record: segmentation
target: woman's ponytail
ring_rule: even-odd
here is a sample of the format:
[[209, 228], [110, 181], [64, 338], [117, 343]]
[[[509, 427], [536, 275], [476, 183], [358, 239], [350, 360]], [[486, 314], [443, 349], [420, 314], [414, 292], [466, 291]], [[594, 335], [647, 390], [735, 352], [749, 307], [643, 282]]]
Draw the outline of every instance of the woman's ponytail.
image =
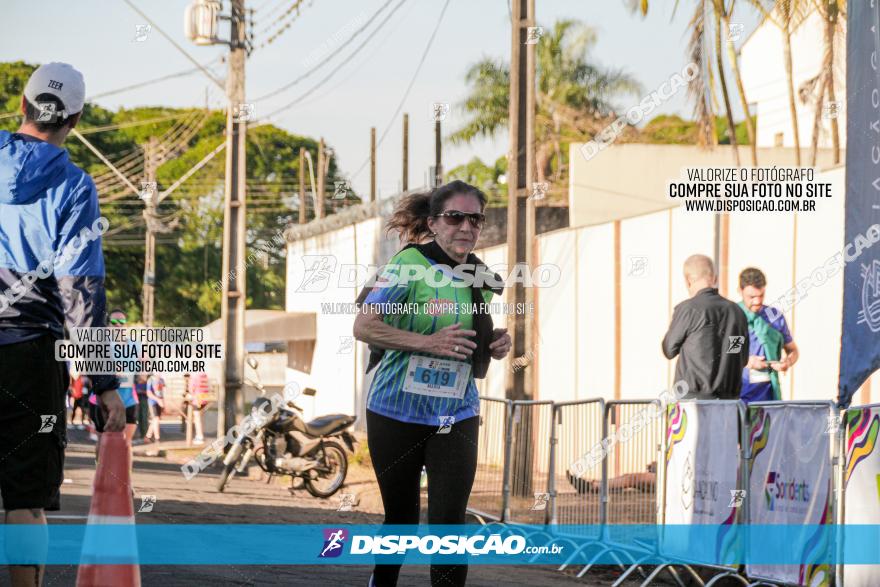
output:
[[446, 200], [457, 194], [464, 194], [473, 196], [479, 201], [481, 210], [485, 208], [488, 199], [481, 190], [461, 180], [454, 180], [446, 184], [427, 192], [411, 194], [403, 197], [397, 205], [386, 225], [386, 232], [398, 231], [402, 242], [420, 244], [433, 235], [427, 223], [429, 218], [443, 212]]
[[386, 232], [398, 231], [402, 241], [409, 243], [420, 243], [432, 235], [428, 225], [428, 219], [430, 215], [430, 206], [431, 192], [422, 192], [408, 195], [401, 199], [387, 223]]

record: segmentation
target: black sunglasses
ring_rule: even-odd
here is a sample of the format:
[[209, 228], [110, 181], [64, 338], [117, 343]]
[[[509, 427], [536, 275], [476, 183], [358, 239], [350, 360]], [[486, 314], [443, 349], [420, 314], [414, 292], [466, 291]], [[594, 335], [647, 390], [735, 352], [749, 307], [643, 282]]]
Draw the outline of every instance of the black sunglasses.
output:
[[466, 213], [454, 210], [435, 215], [438, 217], [442, 217], [447, 224], [451, 226], [460, 226], [466, 218], [474, 228], [482, 228], [486, 219], [485, 215], [481, 213]]

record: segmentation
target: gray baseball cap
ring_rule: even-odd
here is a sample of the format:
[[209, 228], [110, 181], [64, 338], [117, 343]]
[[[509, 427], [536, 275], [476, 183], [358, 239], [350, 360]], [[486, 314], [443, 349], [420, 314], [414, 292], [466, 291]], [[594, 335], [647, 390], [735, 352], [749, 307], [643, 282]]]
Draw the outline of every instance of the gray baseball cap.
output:
[[57, 111], [63, 120], [83, 110], [85, 99], [85, 87], [83, 75], [71, 65], [58, 62], [52, 62], [40, 66], [33, 72], [24, 89], [24, 95], [30, 103], [36, 105], [38, 96], [47, 93], [56, 96], [63, 104], [63, 110]]

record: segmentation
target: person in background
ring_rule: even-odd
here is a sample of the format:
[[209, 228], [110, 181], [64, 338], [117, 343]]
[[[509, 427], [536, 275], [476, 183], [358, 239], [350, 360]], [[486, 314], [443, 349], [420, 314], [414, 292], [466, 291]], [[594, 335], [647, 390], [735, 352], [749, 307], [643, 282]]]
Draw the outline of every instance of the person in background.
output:
[[749, 334], [749, 355], [748, 362], [742, 372], [742, 388], [740, 397], [746, 403], [758, 401], [781, 401], [779, 373], [784, 373], [796, 363], [799, 357], [799, 351], [791, 335], [785, 319], [781, 312], [774, 312], [776, 318], [772, 319], [763, 303], [766, 286], [766, 278], [762, 271], [752, 266], [741, 271], [739, 278], [739, 291], [743, 301], [738, 304], [747, 319]]
[[[124, 431], [125, 437], [130, 447], [137, 424], [137, 395], [134, 388], [134, 377], [132, 373], [123, 373], [118, 375], [119, 385], [118, 394], [121, 399], [125, 409], [125, 426]], [[100, 438], [105, 426], [104, 417], [91, 397], [90, 402], [90, 418], [95, 424], [98, 440], [96, 447], [96, 457], [100, 443]], [[111, 328], [123, 328], [127, 322], [127, 315], [122, 309], [115, 309], [110, 312], [109, 323]]]
[[679, 356], [675, 372], [675, 382], [682, 381], [688, 385], [686, 399], [740, 399], [741, 373], [748, 360], [749, 350], [749, 331], [745, 316], [736, 304], [719, 295], [715, 270], [712, 260], [704, 255], [692, 255], [684, 263], [684, 275], [690, 298], [675, 307], [669, 329], [662, 342], [662, 350], [667, 360]]
[[188, 407], [191, 405], [189, 393], [190, 377], [190, 373], [183, 373], [183, 393], [180, 411], [181, 426], [180, 429], [181, 433], [185, 434], [186, 432]]
[[137, 413], [137, 435], [140, 440], [145, 440], [148, 429], [148, 424], [150, 417], [150, 406], [147, 394], [147, 374], [141, 373], [135, 374], [135, 392], [138, 398]]
[[[91, 382], [89, 378], [82, 374], [76, 373], [71, 368], [71, 377], [72, 381], [69, 390], [69, 404], [71, 409], [69, 427], [74, 427], [79, 430], [85, 429], [85, 424], [87, 419], [88, 401], [88, 397], [90, 392]], [[78, 408], [80, 415], [80, 423], [76, 425], [76, 414]]]
[[144, 438], [148, 441], [154, 440], [160, 442], [160, 418], [165, 405], [164, 400], [165, 382], [159, 373], [154, 373], [147, 379], [146, 390], [146, 394], [149, 404], [149, 427]]
[[78, 401], [78, 406], [80, 409], [81, 417], [80, 424], [76, 428], [82, 430], [91, 425], [91, 422], [89, 418], [89, 399], [93, 392], [93, 386], [91, 378], [85, 375], [81, 375], [83, 388], [83, 392], [82, 396]]
[[209, 380], [206, 372], [192, 373], [189, 379], [188, 400], [193, 405], [193, 420], [195, 429], [194, 444], [200, 445], [204, 444], [203, 423], [202, 413], [207, 405], [207, 397], [210, 392]]
[[67, 392], [67, 406], [69, 410], [69, 417], [67, 423], [68, 428], [74, 428], [74, 419], [78, 401], [82, 396], [83, 391], [82, 378], [80, 374], [74, 374], [74, 372], [70, 366], [67, 367], [70, 374], [70, 383]]

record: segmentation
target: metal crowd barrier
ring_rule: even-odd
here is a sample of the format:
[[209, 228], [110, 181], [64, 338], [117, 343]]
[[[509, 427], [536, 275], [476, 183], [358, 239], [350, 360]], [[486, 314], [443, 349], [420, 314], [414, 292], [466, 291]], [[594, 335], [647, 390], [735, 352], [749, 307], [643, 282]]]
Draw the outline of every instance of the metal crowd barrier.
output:
[[508, 490], [507, 481], [508, 461], [510, 454], [509, 424], [512, 412], [512, 404], [511, 400], [480, 397], [480, 423], [478, 441], [477, 469], [468, 504], [468, 512], [478, 517], [484, 524], [486, 520], [497, 522], [507, 521], [507, 502]]
[[[577, 574], [582, 577], [602, 555], [607, 554], [617, 562], [627, 576], [636, 569], [644, 576], [639, 559], [656, 549], [656, 543], [645, 541], [645, 537], [626, 530], [626, 525], [643, 525], [656, 524], [663, 467], [659, 465], [663, 459], [663, 406], [659, 400], [614, 400], [606, 403], [603, 424], [603, 435], [608, 441], [607, 453], [602, 462], [603, 492], [602, 500], [605, 510], [603, 530], [611, 525], [616, 529], [612, 535], [605, 532], [605, 547]], [[683, 586], [673, 572], [674, 579]], [[626, 559], [628, 566], [624, 565], [622, 559]]]
[[[600, 500], [602, 479], [600, 466], [591, 471], [572, 470], [572, 464], [582, 459], [588, 449], [601, 441], [603, 432], [602, 421], [604, 410], [604, 399], [593, 399], [554, 403], [551, 408], [551, 419], [549, 431], [549, 477], [548, 490], [549, 502], [546, 510], [545, 524], [549, 524], [546, 545], [553, 543], [567, 543], [570, 550], [579, 550], [585, 545], [596, 545], [601, 539], [601, 533], [586, 527], [583, 532], [578, 532], [578, 525], [590, 525], [597, 528], [602, 522], [603, 510]], [[561, 534], [557, 528], [560, 523], [573, 530]], [[564, 569], [569, 563], [565, 563], [559, 569]], [[532, 560], [536, 560], [541, 555], [536, 555]]]
[[[843, 500], [840, 488], [840, 474], [842, 434], [839, 412], [833, 401], [768, 401], [768, 402], [751, 402], [747, 409], [750, 435], [748, 452], [746, 456], [747, 468], [750, 475], [762, 445], [758, 438], [759, 424], [756, 420], [762, 408], [794, 410], [823, 408], [827, 409], [825, 433], [829, 439], [828, 461], [829, 471], [829, 502], [830, 514], [826, 523], [831, 524], [838, 520], [839, 501]], [[750, 565], [745, 565], [744, 576], [751, 582], [749, 587], [764, 585], [787, 585], [791, 583], [779, 578], [756, 574], [750, 571]], [[756, 503], [761, 504], [760, 497], [753, 501], [755, 491], [750, 487], [746, 497], [746, 523], [753, 523], [753, 511]], [[839, 565], [829, 565], [832, 578], [839, 573]], [[808, 577], [805, 582], [792, 583], [801, 586], [813, 584]], [[832, 422], [837, 422], [836, 426], [832, 427]], [[838, 585], [842, 585], [842, 581], [838, 579]]]
[[[625, 573], [613, 585], [620, 585], [637, 570], [644, 578], [643, 587], [651, 583], [665, 568], [677, 585], [684, 585], [675, 567], [684, 568], [698, 585], [705, 583], [692, 566], [719, 571], [705, 585], [709, 587], [726, 576], [753, 586], [786, 584], [778, 578], [750, 574], [733, 567], [706, 565], [670, 556], [668, 564], [656, 565], [648, 577], [641, 566], [663, 552], [660, 542], [627, 535], [625, 525], [665, 525], [667, 414], [657, 412], [666, 408], [657, 400], [586, 400], [556, 403], [548, 401], [514, 401], [482, 397], [477, 472], [467, 509], [492, 531], [520, 533], [523, 525], [543, 525], [548, 541], [568, 542], [574, 551], [560, 568], [586, 563], [576, 576], [581, 577], [602, 557], [611, 557]], [[830, 520], [842, 523], [845, 488], [842, 481], [847, 462], [843, 442], [844, 425], [833, 402], [754, 402], [747, 408], [740, 407], [738, 487], [746, 489], [737, 523], [752, 523], [753, 500], [764, 498], [750, 489], [750, 474], [757, 451], [753, 454], [756, 408], [828, 409], [829, 421], [836, 419], [839, 427], [829, 435]], [[601, 464], [574, 472], [571, 467], [599, 444], [607, 447]], [[582, 535], [560, 534], [554, 526], [581, 525], [595, 527]], [[831, 565], [830, 573], [842, 587], [843, 565]], [[714, 404], [716, 400], [692, 402]], [[608, 527], [615, 529], [609, 537]]]
[[550, 483], [550, 444], [552, 421], [553, 401], [514, 401], [512, 407], [510, 441], [508, 516], [505, 521], [519, 524], [540, 525], [549, 523], [551, 508], [549, 503]]
[[[852, 406], [843, 413], [846, 418], [841, 418], [839, 429], [842, 464], [836, 481], [839, 494], [837, 522], [841, 528], [847, 521], [847, 491], [857, 468], [868, 467], [868, 493], [873, 495], [872, 479], [880, 479], [880, 455], [877, 448], [880, 424], [880, 403]], [[847, 580], [852, 587], [864, 587], [868, 585], [876, 585], [880, 576], [880, 565], [852, 565], [838, 564], [835, 584], [843, 586]], [[875, 510], [872, 517], [869, 512], [869, 519], [854, 516], [854, 524], [875, 524], [880, 522], [880, 512]], [[838, 533], [837, 548], [838, 557], [842, 555], [846, 546], [842, 537]], [[847, 577], [848, 572], [852, 573]]]
[[[707, 565], [688, 560], [686, 556], [668, 552], [663, 543], [662, 534], [656, 550], [639, 561], [644, 560], [654, 555], [668, 557], [669, 562], [657, 566], [641, 585], [648, 586], [663, 570], [667, 570], [676, 582], [680, 581], [674, 568], [680, 567], [686, 571], [697, 584], [704, 585], [701, 577], [693, 568], [697, 566], [719, 572], [705, 585], [708, 587], [727, 577], [740, 581], [744, 584], [749, 583], [737, 573], [738, 568], [719, 565]], [[748, 488], [748, 469], [745, 458], [748, 450], [748, 433], [745, 404], [738, 400], [681, 400], [678, 404], [691, 404], [697, 406], [727, 405], [735, 404], [737, 409], [737, 429], [736, 433], [737, 445], [735, 490], [742, 490]], [[671, 440], [669, 410], [674, 404], [669, 405], [662, 416], [662, 455], [659, 461], [660, 479], [658, 497], [658, 524], [664, 527], [667, 521], [666, 510], [669, 475], [668, 470]], [[744, 506], [739, 506], [734, 513], [734, 524], [741, 524], [745, 518]], [[634, 570], [635, 565], [623, 574], [611, 587], [619, 587]], [[723, 491], [717, 498], [726, 499]]]

